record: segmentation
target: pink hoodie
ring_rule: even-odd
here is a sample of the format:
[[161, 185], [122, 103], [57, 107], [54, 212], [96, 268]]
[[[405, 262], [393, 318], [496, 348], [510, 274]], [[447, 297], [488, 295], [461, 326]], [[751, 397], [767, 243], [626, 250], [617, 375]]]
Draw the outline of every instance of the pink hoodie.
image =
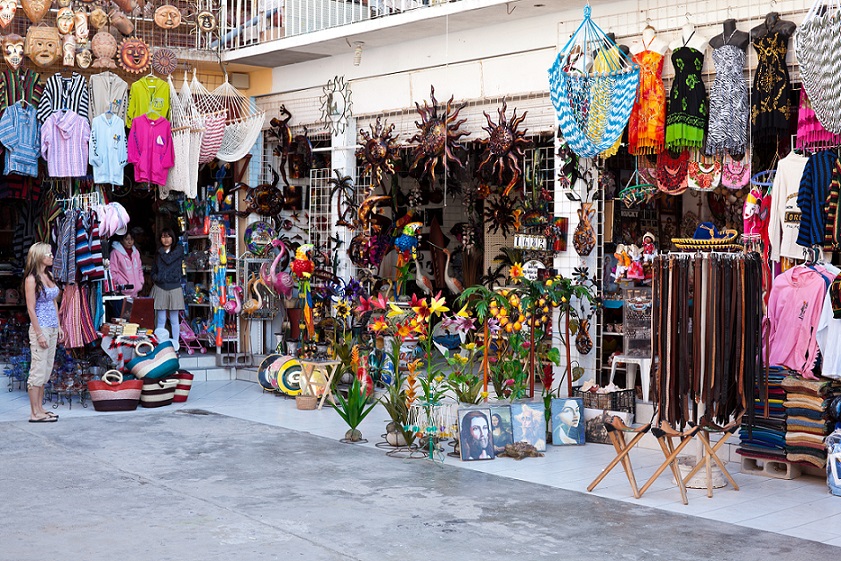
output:
[[125, 290], [124, 294], [133, 298], [137, 295], [142, 288], [144, 283], [144, 279], [139, 251], [135, 246], [130, 257], [121, 243], [118, 241], [112, 244], [110, 256], [110, 269], [112, 280], [115, 285], [123, 285], [132, 284], [134, 288], [130, 290]]
[[820, 271], [801, 266], [796, 266], [781, 274], [774, 280], [768, 304], [768, 315], [770, 322], [769, 365], [781, 365], [799, 372], [804, 378], [816, 379], [812, 373], [818, 350], [816, 335], [824, 299], [828, 284]]
[[169, 170], [174, 166], [174, 151], [171, 128], [169, 121], [163, 117], [151, 121], [145, 114], [133, 119], [128, 141], [128, 162], [134, 163], [135, 182], [150, 182], [162, 186], [166, 184]]

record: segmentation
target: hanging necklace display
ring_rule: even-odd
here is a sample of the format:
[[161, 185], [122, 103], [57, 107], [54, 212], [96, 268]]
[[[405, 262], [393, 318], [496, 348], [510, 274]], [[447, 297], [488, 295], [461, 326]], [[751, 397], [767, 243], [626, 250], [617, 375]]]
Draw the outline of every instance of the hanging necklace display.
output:
[[697, 191], [711, 191], [717, 188], [721, 180], [722, 167], [721, 160], [715, 156], [712, 163], [708, 164], [702, 161], [695, 159], [688, 164], [687, 173], [687, 183], [690, 188]]
[[9, 25], [14, 18], [17, 7], [17, 0], [0, 0], [0, 25], [4, 30]]
[[627, 125], [636, 95], [640, 76], [640, 69], [627, 54], [619, 49], [616, 57], [606, 57], [607, 71], [589, 73], [588, 59], [595, 46], [597, 51], [614, 49], [615, 43], [591, 20], [591, 9], [588, 4], [584, 9], [584, 19], [567, 43], [559, 52], [553, 65], [549, 70], [550, 94], [563, 135], [574, 152], [582, 157], [593, 157], [613, 146]]
[[724, 164], [722, 168], [721, 183], [725, 188], [737, 190], [747, 186], [749, 184], [751, 175], [750, 156], [746, 153], [742, 160], [736, 160], [731, 157]]
[[689, 154], [688, 150], [683, 150], [677, 158], [673, 158], [668, 150], [665, 150], [658, 155], [655, 173], [657, 181], [657, 189], [671, 195], [679, 195], [686, 191], [688, 186], [687, 178]]
[[149, 67], [151, 58], [148, 46], [143, 39], [136, 37], [131, 37], [123, 40], [120, 45], [119, 54], [119, 63], [127, 72], [139, 74], [144, 73]]

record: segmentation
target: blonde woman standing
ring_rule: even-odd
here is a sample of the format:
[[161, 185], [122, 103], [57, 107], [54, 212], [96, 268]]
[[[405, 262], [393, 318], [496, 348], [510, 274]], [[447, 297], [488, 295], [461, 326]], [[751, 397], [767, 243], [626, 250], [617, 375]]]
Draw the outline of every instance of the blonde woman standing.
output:
[[60, 290], [54, 281], [50, 269], [53, 264], [53, 255], [49, 244], [39, 242], [32, 245], [28, 253], [24, 273], [24, 289], [27, 309], [30, 320], [29, 336], [31, 352], [31, 365], [27, 384], [31, 410], [30, 423], [56, 422], [59, 416], [43, 409], [44, 384], [49, 380], [53, 368], [57, 343], [64, 337], [58, 318], [58, 305], [57, 300]]

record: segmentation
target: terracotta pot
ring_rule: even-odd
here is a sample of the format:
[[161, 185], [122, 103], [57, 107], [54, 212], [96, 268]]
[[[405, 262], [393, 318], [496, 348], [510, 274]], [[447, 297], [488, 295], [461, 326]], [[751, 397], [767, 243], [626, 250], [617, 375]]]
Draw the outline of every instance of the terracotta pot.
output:
[[577, 210], [580, 221], [575, 230], [573, 238], [573, 245], [578, 255], [584, 257], [589, 255], [597, 244], [596, 235], [591, 222], [595, 212], [592, 203], [581, 203], [581, 209]]

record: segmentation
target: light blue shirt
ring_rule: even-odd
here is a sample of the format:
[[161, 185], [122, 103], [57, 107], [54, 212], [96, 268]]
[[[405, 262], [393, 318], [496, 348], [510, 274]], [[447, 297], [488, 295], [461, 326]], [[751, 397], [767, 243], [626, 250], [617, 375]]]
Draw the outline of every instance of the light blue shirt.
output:
[[5, 147], [5, 173], [15, 173], [26, 176], [37, 177], [38, 173], [38, 162], [40, 154], [40, 136], [36, 110], [32, 105], [27, 103], [25, 109], [23, 103], [19, 101], [7, 108], [0, 119], [0, 141]]
[[127, 162], [127, 144], [123, 120], [115, 114], [105, 113], [94, 118], [91, 124], [91, 133], [89, 144], [90, 163], [93, 167], [94, 177], [94, 182], [116, 185], [123, 185], [123, 169]]

